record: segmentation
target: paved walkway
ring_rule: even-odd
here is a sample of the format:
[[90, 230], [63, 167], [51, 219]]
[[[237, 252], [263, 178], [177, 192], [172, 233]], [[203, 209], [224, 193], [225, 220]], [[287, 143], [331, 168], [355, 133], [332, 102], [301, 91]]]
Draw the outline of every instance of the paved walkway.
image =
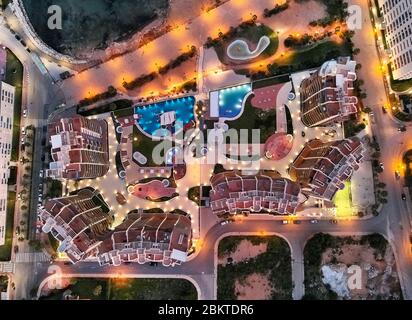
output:
[[51, 260], [50, 255], [47, 254], [42, 252], [27, 252], [23, 253], [17, 253], [15, 257], [15, 262], [18, 263], [22, 263], [41, 262], [48, 262]]
[[[185, 51], [193, 45], [199, 48], [203, 46], [209, 36], [217, 37], [219, 33], [228, 31], [231, 26], [237, 27], [243, 20], [248, 20], [255, 14], [259, 17], [259, 21], [266, 23], [279, 33], [279, 52], [283, 50], [283, 40], [291, 33], [307, 32], [309, 22], [322, 17], [323, 13], [320, 5], [312, 1], [307, 4], [293, 4], [293, 6], [301, 6], [301, 9], [291, 8], [269, 19], [262, 19], [264, 8], [274, 8], [274, 0], [249, 1], [239, 0], [231, 0], [215, 9], [201, 15], [189, 24], [183, 25], [135, 51], [117, 58], [81, 73], [64, 81], [62, 88], [66, 92], [67, 105], [74, 104], [83, 98], [106, 90], [110, 84], [121, 89], [123, 81], [129, 81], [141, 75], [156, 71], [158, 67], [164, 65]], [[311, 6], [312, 10], [306, 10], [307, 6]], [[182, 76], [181, 80], [176, 82], [185, 82]], [[271, 62], [266, 59], [263, 64]]]
[[0, 262], [0, 273], [14, 273], [15, 268], [15, 264], [12, 262]]

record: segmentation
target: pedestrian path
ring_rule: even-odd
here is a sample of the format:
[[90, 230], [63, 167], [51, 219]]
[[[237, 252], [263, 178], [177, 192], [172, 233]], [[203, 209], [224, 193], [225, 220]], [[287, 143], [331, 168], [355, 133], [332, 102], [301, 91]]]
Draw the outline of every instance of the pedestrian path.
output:
[[30, 253], [26, 252], [27, 253], [17, 253], [15, 257], [15, 262], [17, 263], [21, 263], [40, 262], [48, 262], [51, 260], [50, 255], [49, 255], [45, 253], [41, 252]]
[[14, 263], [12, 262], [0, 262], [0, 273], [14, 273], [15, 267]]

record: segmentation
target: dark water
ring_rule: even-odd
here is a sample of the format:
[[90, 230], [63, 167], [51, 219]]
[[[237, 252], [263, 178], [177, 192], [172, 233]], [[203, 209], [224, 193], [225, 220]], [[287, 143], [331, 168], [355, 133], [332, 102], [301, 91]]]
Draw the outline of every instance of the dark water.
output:
[[[23, 0], [28, 15], [34, 28], [38, 34], [46, 43], [59, 52], [76, 56], [95, 48], [105, 49], [107, 44], [114, 40], [124, 39], [138, 31], [158, 17], [158, 13], [165, 14], [169, 6], [168, 0]], [[61, 7], [62, 11], [62, 29], [50, 30], [47, 23], [50, 16], [47, 11], [50, 5], [57, 5]]]

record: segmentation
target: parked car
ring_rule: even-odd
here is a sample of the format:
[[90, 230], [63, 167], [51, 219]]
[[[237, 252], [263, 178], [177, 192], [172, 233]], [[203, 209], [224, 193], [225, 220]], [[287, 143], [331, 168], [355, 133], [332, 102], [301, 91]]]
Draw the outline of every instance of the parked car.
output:
[[384, 166], [382, 162], [380, 162], [379, 166], [383, 172], [384, 169]]
[[400, 179], [400, 172], [399, 171], [395, 171], [395, 175], [397, 181], [398, 180]]
[[282, 220], [282, 224], [285, 224], [283, 225], [288, 224], [289, 224], [289, 221], [287, 220]]
[[301, 224], [301, 220], [293, 220], [293, 224]]
[[27, 110], [24, 109], [23, 112], [23, 117], [25, 117], [26, 119], [27, 115]]
[[221, 224], [219, 225], [223, 226], [229, 223], [230, 222], [226, 220], [219, 223]]
[[26, 133], [25, 127], [22, 127], [21, 132], [22, 135], [25, 135]]
[[382, 111], [385, 115], [387, 112], [386, 107], [384, 106], [382, 106]]
[[404, 202], [406, 200], [406, 196], [403, 192], [401, 196], [401, 197]]
[[399, 128], [398, 126], [398, 131], [401, 132], [405, 132], [407, 130], [406, 127], [407, 126], [400, 126]]
[[313, 219], [309, 222], [313, 224], [317, 224], [319, 221], [317, 219]]
[[372, 112], [370, 112], [369, 115], [371, 121], [374, 125], [376, 123], [374, 113]]
[[39, 173], [39, 177], [42, 178], [43, 178], [43, 174], [44, 172], [42, 168]]
[[15, 233], [16, 231], [16, 235], [19, 235], [20, 233], [20, 226], [17, 226], [16, 229]]
[[339, 223], [338, 222], [336, 219], [332, 219], [331, 218], [330, 223], [335, 224]]

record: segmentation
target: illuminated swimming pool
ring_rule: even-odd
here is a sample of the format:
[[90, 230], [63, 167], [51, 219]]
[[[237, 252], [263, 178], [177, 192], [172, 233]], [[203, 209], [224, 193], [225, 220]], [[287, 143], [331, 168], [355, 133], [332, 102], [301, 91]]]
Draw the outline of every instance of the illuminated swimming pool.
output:
[[252, 90], [251, 84], [246, 84], [238, 86], [224, 89], [219, 91], [219, 117], [224, 118], [236, 118], [240, 113], [242, 109], [242, 105], [245, 98]]
[[194, 115], [195, 98], [192, 96], [185, 97], [142, 106], [135, 107], [134, 112], [137, 116], [136, 120], [139, 125], [145, 132], [151, 136], [162, 137], [171, 136], [180, 130], [190, 122], [195, 120]]

